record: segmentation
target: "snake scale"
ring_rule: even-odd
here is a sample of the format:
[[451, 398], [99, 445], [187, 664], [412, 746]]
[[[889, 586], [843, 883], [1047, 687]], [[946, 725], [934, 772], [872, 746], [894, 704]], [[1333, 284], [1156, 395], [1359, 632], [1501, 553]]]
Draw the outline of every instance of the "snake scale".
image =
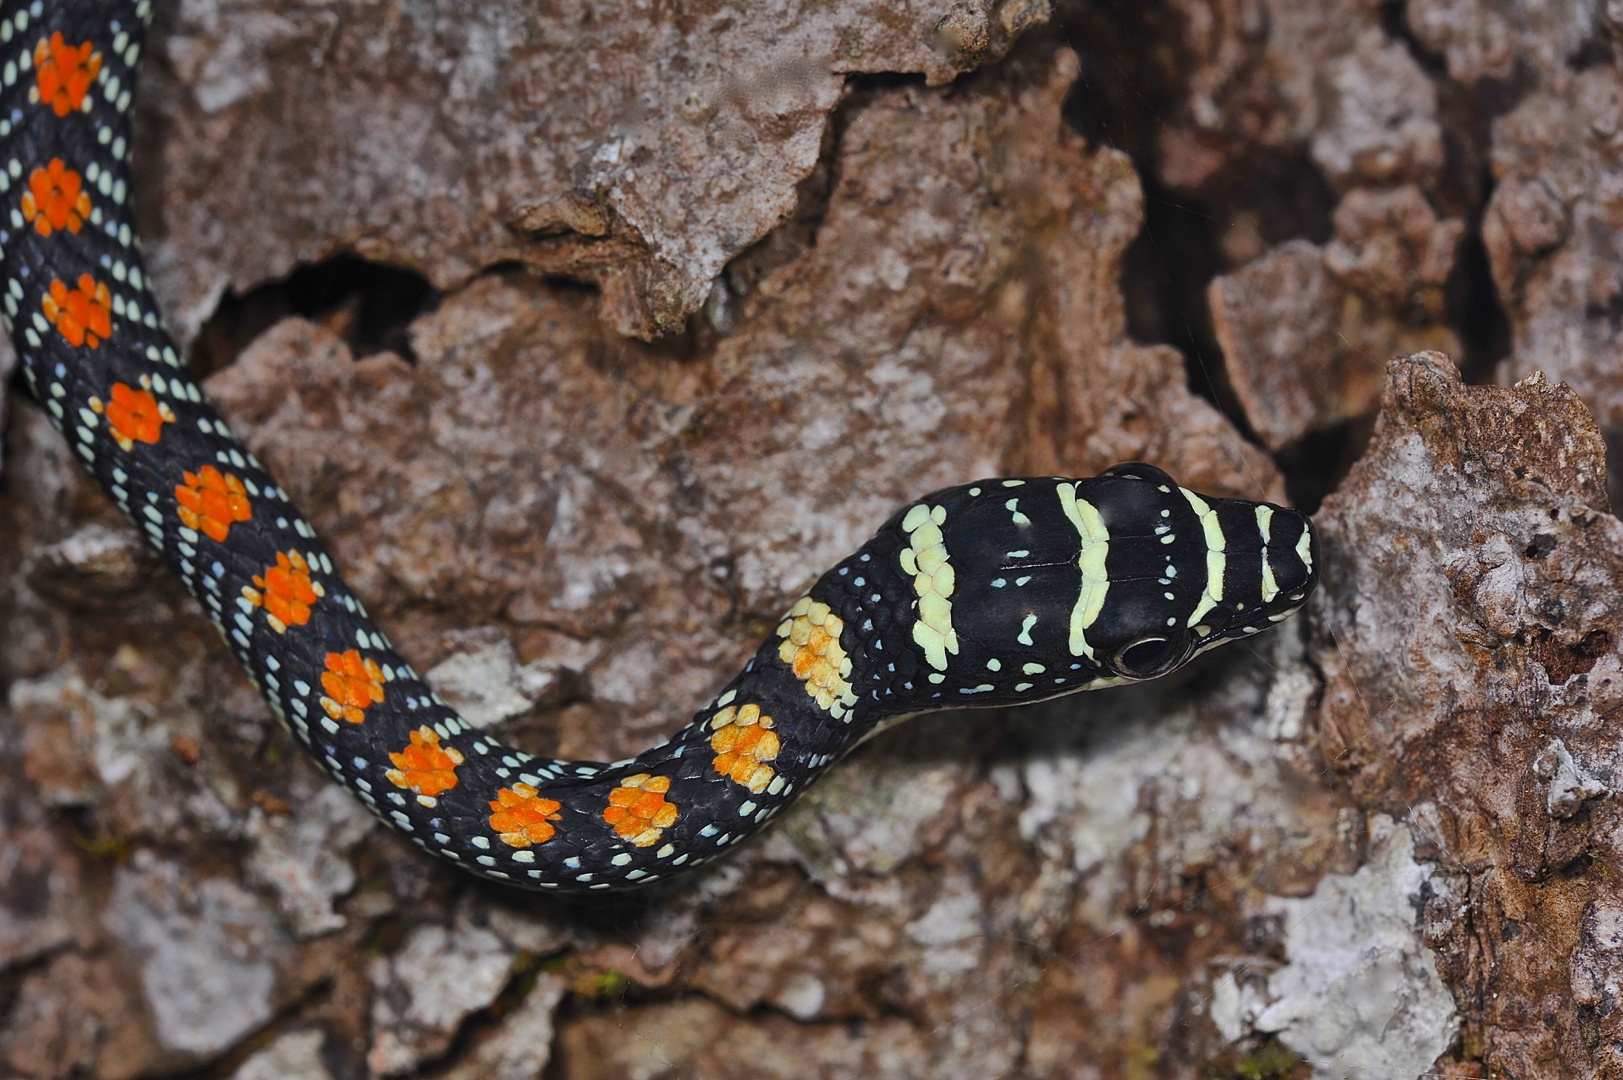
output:
[[89, 471], [187, 585], [275, 713], [319, 766], [413, 843], [476, 874], [529, 888], [566, 891], [628, 887], [687, 872], [717, 857], [771, 819], [854, 746], [885, 723], [929, 709], [1014, 705], [1163, 675], [1222, 642], [1257, 632], [1297, 610], [1317, 581], [1317, 545], [1307, 517], [1276, 505], [1198, 496], [1150, 465], [1122, 465], [1095, 478], [995, 478], [949, 487], [906, 505], [795, 602], [746, 666], [672, 738], [632, 759], [611, 764], [543, 759], [499, 744], [443, 704], [369, 619], [305, 519], [207, 401], [164, 328], [132, 225], [130, 112], [151, 0], [7, 0], [0, 8], [0, 270], [4, 318], [29, 388]]

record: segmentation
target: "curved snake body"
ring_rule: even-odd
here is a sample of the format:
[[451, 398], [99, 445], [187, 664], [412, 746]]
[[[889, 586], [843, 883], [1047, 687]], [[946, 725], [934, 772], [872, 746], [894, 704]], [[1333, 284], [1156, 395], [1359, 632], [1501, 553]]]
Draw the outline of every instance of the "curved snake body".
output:
[[796, 601], [745, 668], [672, 739], [630, 760], [609, 764], [542, 759], [501, 745], [458, 718], [388, 644], [286, 494], [208, 404], [161, 323], [130, 217], [130, 108], [150, 2], [79, 0], [53, 4], [9, 0], [0, 7], [0, 262], [4, 315], [28, 385], [88, 469], [190, 588], [273, 710], [322, 768], [414, 843], [473, 872], [521, 886], [559, 890], [604, 889], [645, 883], [702, 865], [762, 826], [878, 725], [926, 709], [1020, 704], [1166, 673], [1205, 649], [1276, 623], [1300, 606], [1316, 581], [1316, 541], [1304, 515], [1266, 504], [1199, 497], [1147, 465], [1126, 465], [1094, 479], [1001, 478], [954, 486], [907, 505]]

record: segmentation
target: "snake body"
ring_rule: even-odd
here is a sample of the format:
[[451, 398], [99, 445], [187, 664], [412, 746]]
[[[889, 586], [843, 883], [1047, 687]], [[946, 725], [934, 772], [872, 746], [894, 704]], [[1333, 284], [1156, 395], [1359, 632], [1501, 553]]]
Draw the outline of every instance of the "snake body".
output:
[[444, 705], [369, 619], [303, 516], [207, 401], [163, 326], [131, 222], [129, 115], [150, 0], [7, 0], [0, 9], [0, 270], [4, 318], [29, 388], [88, 469], [191, 590], [278, 718], [324, 770], [413, 843], [476, 874], [531, 888], [565, 891], [633, 886], [682, 873], [713, 859], [769, 821], [856, 744], [884, 724], [925, 709], [1016, 705], [1167, 673], [1205, 649], [1266, 627], [1296, 611], [1316, 582], [1317, 543], [1306, 516], [1268, 504], [1197, 496], [1149, 465], [1123, 465], [1095, 478], [994, 478], [946, 488], [907, 505], [793, 603], [748, 664], [675, 736], [633, 759], [611, 764], [544, 759], [499, 744]]

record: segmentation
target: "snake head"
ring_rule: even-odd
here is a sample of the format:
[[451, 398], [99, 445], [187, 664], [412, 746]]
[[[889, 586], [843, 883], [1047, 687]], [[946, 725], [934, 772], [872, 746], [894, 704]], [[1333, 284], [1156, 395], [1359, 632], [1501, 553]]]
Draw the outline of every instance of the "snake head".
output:
[[1318, 582], [1318, 543], [1309, 518], [1298, 511], [1262, 502], [1202, 496], [1177, 485], [1164, 471], [1142, 463], [1120, 464], [1084, 485], [1109, 510], [1100, 512], [1117, 535], [1142, 534], [1146, 522], [1157, 543], [1120, 551], [1107, 562], [1111, 587], [1105, 595], [1097, 655], [1112, 680], [1136, 681], [1169, 673], [1198, 654], [1229, 640], [1255, 634], [1297, 612]]
[[892, 556], [911, 585], [908, 609], [897, 620], [907, 625], [927, 681], [920, 704], [983, 706], [1027, 701], [1165, 675], [1220, 642], [1255, 634], [1297, 611], [1317, 583], [1318, 548], [1309, 518], [1296, 511], [1266, 503], [1203, 496], [1183, 488], [1159, 469], [1134, 462], [1092, 478], [997, 478], [942, 490], [905, 509], [883, 530], [905, 545]]

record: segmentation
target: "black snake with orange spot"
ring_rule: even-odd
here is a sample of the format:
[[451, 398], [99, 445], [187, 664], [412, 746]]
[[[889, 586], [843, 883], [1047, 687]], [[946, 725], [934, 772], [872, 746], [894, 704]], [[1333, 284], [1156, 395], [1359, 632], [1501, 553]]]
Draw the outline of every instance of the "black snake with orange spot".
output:
[[1149, 465], [1124, 465], [1091, 479], [993, 478], [937, 491], [903, 508], [796, 601], [747, 666], [673, 738], [631, 760], [609, 764], [542, 759], [494, 742], [440, 702], [367, 617], [303, 517], [207, 402], [162, 325], [131, 224], [129, 114], [151, 0], [9, 1], [0, 6], [0, 262], [5, 320], [29, 387], [86, 466], [192, 591], [274, 711], [318, 764], [412, 842], [477, 874], [532, 888], [567, 890], [622, 888], [692, 870], [755, 831], [879, 725], [925, 710], [1021, 704], [1165, 674], [1224, 641], [1256, 632], [1296, 611], [1316, 582], [1317, 544], [1306, 516], [1268, 504], [1197, 496]]

